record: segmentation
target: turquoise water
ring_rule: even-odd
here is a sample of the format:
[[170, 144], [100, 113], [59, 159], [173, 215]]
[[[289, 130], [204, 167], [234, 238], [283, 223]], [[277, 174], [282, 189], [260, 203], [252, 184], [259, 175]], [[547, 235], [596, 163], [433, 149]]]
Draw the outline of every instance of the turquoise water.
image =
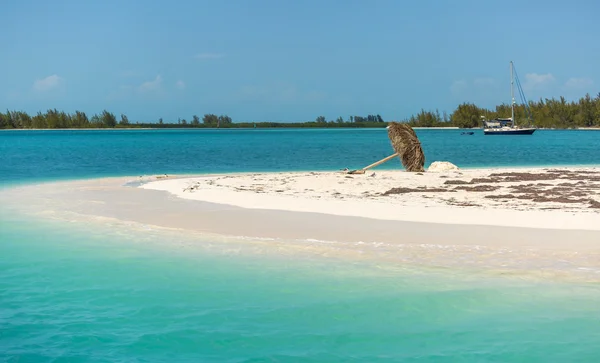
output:
[[[331, 170], [363, 167], [393, 153], [385, 129], [265, 130], [235, 130], [122, 130], [88, 131], [70, 130], [33, 131], [0, 131], [0, 182], [114, 176], [160, 173], [219, 173], [249, 171]], [[460, 136], [461, 130], [417, 130], [428, 164], [434, 161], [449, 161], [463, 168], [476, 167], [571, 165], [600, 165], [600, 131], [559, 131], [539, 130], [533, 136], [519, 137], [498, 137], [484, 136], [481, 130], [476, 130], [474, 136]], [[384, 164], [381, 168], [401, 168], [399, 160]]]
[[198, 247], [202, 240], [187, 241], [150, 231], [141, 236], [108, 228], [85, 228], [52, 223], [41, 223], [35, 228], [23, 221], [3, 220], [0, 271], [0, 356], [11, 362], [290, 362], [400, 361], [405, 362], [594, 362], [600, 354], [600, 290], [594, 286], [495, 279], [448, 272], [441, 273], [413, 270], [399, 266], [380, 266], [331, 259], [297, 258], [226, 252], [215, 253]]
[[[264, 247], [254, 249], [252, 240], [231, 241], [223, 237], [190, 235], [125, 224], [58, 221], [18, 214], [12, 207], [0, 204], [0, 362], [504, 362], [597, 362], [600, 355], [600, 285], [575, 282], [556, 282], [446, 269], [440, 270], [372, 261], [302, 254], [283, 254]], [[162, 173], [232, 172], [262, 170], [331, 169], [364, 165], [387, 154], [390, 149], [384, 130], [345, 130], [257, 131], [226, 130], [221, 131], [80, 131], [0, 132], [0, 180], [4, 185], [71, 178]], [[600, 132], [542, 131], [527, 139], [485, 138], [481, 135], [460, 136], [460, 131], [418, 130], [429, 160], [448, 160], [467, 167], [537, 164], [600, 164], [600, 156], [594, 152]], [[500, 162], [489, 155], [504, 155]]]

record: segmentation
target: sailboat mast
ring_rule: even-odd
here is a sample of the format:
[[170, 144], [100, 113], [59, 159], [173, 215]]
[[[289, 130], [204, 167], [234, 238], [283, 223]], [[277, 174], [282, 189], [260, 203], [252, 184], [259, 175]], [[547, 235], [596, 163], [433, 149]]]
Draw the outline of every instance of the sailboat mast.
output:
[[515, 125], [514, 112], [515, 99], [514, 98], [514, 89], [513, 85], [514, 81], [513, 63], [514, 62], [510, 61], [511, 82], [511, 119], [513, 127]]

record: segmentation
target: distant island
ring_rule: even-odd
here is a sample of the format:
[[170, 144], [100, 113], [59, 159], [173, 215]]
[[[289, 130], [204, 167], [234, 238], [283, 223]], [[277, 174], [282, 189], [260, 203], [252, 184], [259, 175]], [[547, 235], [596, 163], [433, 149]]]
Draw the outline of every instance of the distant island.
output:
[[[386, 127], [387, 124], [380, 115], [350, 116], [346, 119], [341, 116], [334, 120], [328, 120], [323, 116], [318, 116], [314, 121], [298, 122], [235, 122], [227, 115], [206, 114], [201, 118], [194, 114], [189, 121], [184, 118], [166, 121], [161, 118], [155, 122], [130, 122], [127, 116], [122, 114], [119, 119], [112, 113], [106, 110], [99, 114], [95, 114], [89, 117], [83, 112], [68, 113], [52, 109], [32, 116], [22, 111], [8, 111], [0, 114], [0, 129], [79, 129], [102, 128], [371, 128]], [[600, 128], [600, 92], [594, 99], [588, 93], [577, 101], [567, 102], [564, 97], [532, 101], [525, 105], [515, 105], [515, 118], [519, 124], [529, 124], [531, 119], [533, 125], [539, 128], [569, 129], [578, 128]], [[510, 104], [497, 105], [494, 110], [483, 108], [471, 103], [462, 103], [449, 115], [445, 112], [422, 110], [418, 113], [398, 122], [405, 122], [414, 127], [443, 127], [476, 128], [482, 126], [482, 118], [490, 119], [507, 117], [511, 115]]]

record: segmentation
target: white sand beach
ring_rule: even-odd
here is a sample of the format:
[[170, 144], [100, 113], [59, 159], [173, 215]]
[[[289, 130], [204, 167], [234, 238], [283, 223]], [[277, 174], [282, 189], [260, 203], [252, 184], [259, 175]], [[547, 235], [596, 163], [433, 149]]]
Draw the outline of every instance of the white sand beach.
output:
[[458, 171], [413, 173], [398, 171], [384, 171], [368, 172], [362, 175], [351, 175], [339, 172], [317, 173], [276, 173], [212, 176], [154, 181], [143, 185], [144, 189], [165, 191], [181, 198], [236, 206], [244, 208], [308, 212], [389, 220], [436, 223], [546, 228], [600, 230], [600, 171], [593, 168], [565, 169], [462, 170]]
[[326, 256], [361, 258], [371, 257], [403, 264], [422, 264], [439, 267], [474, 267], [506, 271], [523, 269], [545, 274], [584, 273], [589, 280], [600, 280], [600, 168], [525, 168], [517, 169], [463, 170], [442, 172], [408, 173], [401, 171], [375, 171], [360, 175], [350, 175], [340, 172], [299, 172], [188, 176], [156, 175], [57, 182], [0, 189], [0, 202], [17, 210], [39, 216], [91, 223], [124, 223], [128, 225], [148, 226], [184, 232], [245, 238], [248, 245], [260, 240], [264, 251], [308, 252]]

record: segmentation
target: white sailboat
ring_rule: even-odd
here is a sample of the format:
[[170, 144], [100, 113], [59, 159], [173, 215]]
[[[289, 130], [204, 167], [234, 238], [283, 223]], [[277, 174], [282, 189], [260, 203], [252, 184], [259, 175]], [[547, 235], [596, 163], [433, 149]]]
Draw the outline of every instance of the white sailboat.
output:
[[[514, 77], [515, 73], [513, 62], [510, 62], [511, 78], [511, 118], [498, 118], [489, 121], [484, 119], [484, 135], [531, 135], [535, 132], [536, 128], [531, 127], [525, 128], [518, 127], [515, 121], [514, 110], [516, 102], [514, 96]], [[523, 92], [520, 86], [520, 82], [517, 83], [521, 98], [524, 102], [526, 108], [528, 111], [528, 106]]]

